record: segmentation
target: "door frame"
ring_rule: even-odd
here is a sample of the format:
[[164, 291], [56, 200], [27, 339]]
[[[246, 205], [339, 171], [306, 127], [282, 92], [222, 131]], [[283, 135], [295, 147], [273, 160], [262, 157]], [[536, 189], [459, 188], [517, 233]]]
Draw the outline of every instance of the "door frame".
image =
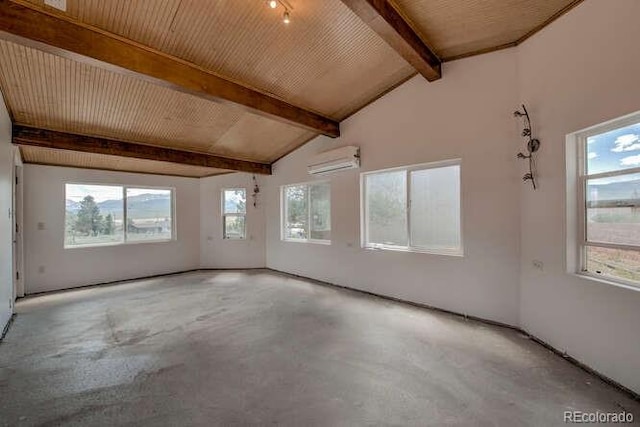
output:
[[19, 149], [16, 149], [14, 155], [12, 183], [12, 210], [13, 272], [13, 301], [25, 295], [24, 272], [23, 219], [23, 164]]

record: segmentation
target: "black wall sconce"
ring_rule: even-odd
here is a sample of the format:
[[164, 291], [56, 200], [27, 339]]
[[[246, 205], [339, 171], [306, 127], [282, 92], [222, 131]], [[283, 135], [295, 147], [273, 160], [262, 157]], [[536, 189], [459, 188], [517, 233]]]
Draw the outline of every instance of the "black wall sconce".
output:
[[524, 103], [522, 106], [522, 111], [518, 110], [513, 113], [515, 117], [522, 117], [524, 122], [524, 128], [521, 134], [523, 137], [527, 138], [526, 153], [520, 152], [517, 154], [517, 158], [528, 160], [529, 170], [530, 171], [523, 176], [523, 181], [531, 181], [534, 191], [537, 187], [536, 180], [536, 167], [534, 155], [540, 148], [540, 141], [532, 136], [532, 127], [530, 117]]

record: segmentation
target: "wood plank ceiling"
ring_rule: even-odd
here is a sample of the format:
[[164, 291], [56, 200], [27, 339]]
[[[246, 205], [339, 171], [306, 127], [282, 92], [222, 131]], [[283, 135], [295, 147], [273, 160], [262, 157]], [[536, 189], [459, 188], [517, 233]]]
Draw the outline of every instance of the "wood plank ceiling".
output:
[[447, 0], [395, 0], [399, 8], [411, 22], [420, 35], [430, 42], [439, 56], [444, 62], [516, 45], [581, 2], [581, 0]]
[[[43, 0], [26, 0], [30, 5], [125, 38], [181, 59], [221, 76], [315, 113], [340, 121], [416, 73], [414, 69], [340, 0], [290, 0], [292, 22], [286, 26], [281, 20], [282, 9], [270, 10], [263, 0], [67, 0], [67, 11], [63, 13], [44, 5]], [[316, 132], [249, 112], [234, 105], [213, 102], [124, 74], [89, 65], [9, 41], [0, 40], [0, 87], [15, 123], [47, 129], [193, 151], [269, 164], [316, 136]], [[441, 59], [452, 59], [516, 43], [574, 4], [576, 0], [396, 0], [395, 7]], [[64, 153], [44, 148], [22, 148], [26, 162], [190, 176], [204, 176], [227, 172], [222, 170], [92, 154]]]

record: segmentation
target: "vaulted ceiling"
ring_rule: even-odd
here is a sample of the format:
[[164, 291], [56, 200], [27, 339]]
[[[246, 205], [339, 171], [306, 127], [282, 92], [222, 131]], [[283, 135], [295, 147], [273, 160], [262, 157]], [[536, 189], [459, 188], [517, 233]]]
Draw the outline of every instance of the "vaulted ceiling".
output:
[[[66, 0], [66, 12], [46, 6], [43, 0], [0, 0], [0, 87], [15, 125], [54, 131], [45, 142], [27, 138], [19, 141], [25, 162], [186, 176], [208, 176], [235, 170], [253, 170], [250, 162], [268, 165], [321, 133], [337, 137], [339, 122], [418, 72], [431, 80], [440, 77], [440, 62], [516, 45], [580, 1], [570, 0], [293, 0], [282, 1], [276, 10], [267, 7], [264, 0]], [[183, 157], [146, 155], [141, 157], [119, 152], [109, 140], [210, 155], [211, 161], [180, 163]], [[281, 18], [284, 7], [290, 9], [291, 23], [284, 24]], [[96, 137], [79, 139], [85, 146], [69, 144], [74, 135]], [[63, 135], [67, 145], [57, 145], [57, 135]]]

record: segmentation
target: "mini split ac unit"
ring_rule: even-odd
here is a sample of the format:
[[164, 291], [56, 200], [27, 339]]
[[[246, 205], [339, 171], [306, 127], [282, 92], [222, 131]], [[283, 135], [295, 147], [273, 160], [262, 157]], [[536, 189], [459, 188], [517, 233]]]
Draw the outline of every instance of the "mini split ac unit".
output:
[[324, 175], [344, 170], [359, 168], [360, 162], [359, 148], [354, 146], [346, 146], [337, 149], [317, 154], [312, 160], [308, 166], [308, 172], [312, 175]]

